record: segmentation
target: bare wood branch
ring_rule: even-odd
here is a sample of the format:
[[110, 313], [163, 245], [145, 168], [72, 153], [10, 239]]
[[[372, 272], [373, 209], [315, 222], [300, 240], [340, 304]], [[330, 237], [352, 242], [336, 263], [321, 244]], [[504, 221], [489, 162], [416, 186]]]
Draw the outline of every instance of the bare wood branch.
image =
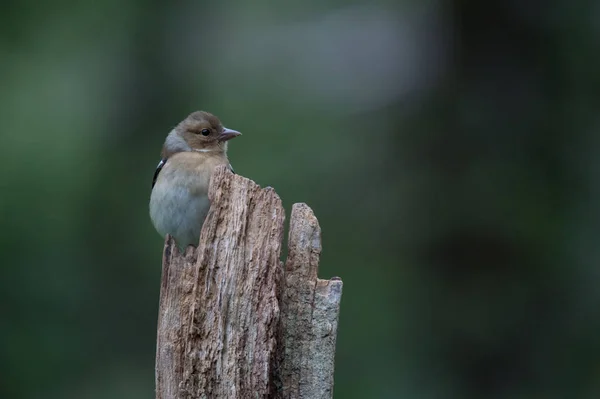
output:
[[297, 204], [293, 206], [285, 280], [279, 258], [283, 233], [284, 211], [279, 196], [270, 188], [262, 189], [252, 181], [220, 168], [213, 175], [210, 190], [211, 208], [202, 229], [198, 249], [190, 247], [182, 254], [169, 236], [165, 242], [158, 325], [156, 368], [156, 399], [227, 398], [332, 398], [335, 344], [342, 280], [317, 280], [317, 270], [321, 246], [318, 222], [307, 205]]
[[321, 280], [317, 278], [318, 267], [321, 250], [321, 232], [319, 224], [311, 209], [305, 204], [294, 204], [291, 215], [288, 245], [288, 256], [285, 266], [285, 286], [282, 297], [282, 331], [284, 348], [282, 352], [281, 373], [283, 388], [283, 397], [292, 399], [301, 398], [321, 399], [333, 397], [333, 381], [335, 346], [342, 287], [342, 281], [338, 278], [330, 280]]
[[156, 375], [157, 381], [157, 398], [235, 398], [266, 397], [271, 389], [271, 359], [275, 351], [278, 318], [277, 291], [281, 272], [279, 259], [283, 232], [284, 211], [279, 198], [271, 188], [262, 189], [249, 180], [220, 168], [214, 174], [209, 195], [212, 205], [202, 230], [198, 250], [188, 248], [182, 257], [172, 239], [167, 239], [163, 270], [163, 281], [159, 313]]

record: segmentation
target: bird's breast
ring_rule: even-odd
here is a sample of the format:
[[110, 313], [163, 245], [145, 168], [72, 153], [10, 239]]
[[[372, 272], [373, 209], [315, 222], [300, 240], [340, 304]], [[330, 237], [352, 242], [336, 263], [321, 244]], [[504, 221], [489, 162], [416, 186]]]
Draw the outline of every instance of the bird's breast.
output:
[[216, 162], [202, 154], [188, 153], [180, 153], [169, 158], [158, 176], [150, 197], [150, 215], [153, 223], [158, 232], [163, 236], [167, 234], [174, 236], [179, 245], [197, 245], [201, 228], [210, 206], [208, 198], [208, 190], [211, 176], [216, 166], [227, 162], [226, 157], [224, 162]]

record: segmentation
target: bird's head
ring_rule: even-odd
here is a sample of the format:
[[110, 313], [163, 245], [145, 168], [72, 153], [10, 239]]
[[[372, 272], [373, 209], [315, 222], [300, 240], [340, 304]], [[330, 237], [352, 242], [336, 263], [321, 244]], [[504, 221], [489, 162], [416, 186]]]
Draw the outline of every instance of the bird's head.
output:
[[163, 148], [163, 157], [167, 157], [175, 153], [185, 151], [212, 152], [227, 152], [227, 141], [242, 134], [237, 131], [225, 128], [221, 122], [216, 116], [204, 111], [196, 111], [191, 114], [174, 128], [168, 135]]

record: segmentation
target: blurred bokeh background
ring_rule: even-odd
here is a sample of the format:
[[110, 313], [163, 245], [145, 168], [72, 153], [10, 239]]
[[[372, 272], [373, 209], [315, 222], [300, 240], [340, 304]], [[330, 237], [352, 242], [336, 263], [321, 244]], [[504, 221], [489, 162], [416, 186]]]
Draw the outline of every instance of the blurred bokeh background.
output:
[[154, 398], [154, 355], [162, 241], [150, 223], [147, 206], [151, 181], [165, 134], [191, 111], [206, 109], [245, 134], [230, 144], [230, 158], [237, 173], [277, 189], [288, 212], [294, 202], [306, 202], [314, 209], [323, 229], [322, 277], [341, 276], [345, 283], [338, 340], [335, 397], [345, 398], [600, 398], [600, 50], [600, 5], [590, 0], [465, 2], [415, 1], [176, 2], [63, 0], [44, 2], [7, 0], [0, 12], [0, 251], [0, 397], [8, 399]]

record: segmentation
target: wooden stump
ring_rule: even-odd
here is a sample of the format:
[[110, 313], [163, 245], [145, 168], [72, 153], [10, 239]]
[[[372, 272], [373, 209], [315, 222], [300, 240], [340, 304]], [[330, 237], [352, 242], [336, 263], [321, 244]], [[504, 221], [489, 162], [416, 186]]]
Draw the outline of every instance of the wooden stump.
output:
[[156, 399], [195, 398], [332, 398], [335, 344], [342, 287], [340, 279], [322, 280], [316, 278], [321, 247], [320, 227], [310, 208], [304, 204], [295, 204], [292, 210], [288, 248], [289, 252], [284, 271], [280, 258], [285, 214], [279, 197], [272, 188], [261, 188], [249, 179], [231, 173], [225, 168], [218, 168], [213, 175], [209, 192], [211, 207], [202, 229], [198, 248], [188, 247], [182, 255], [171, 236], [165, 242], [158, 323], [156, 366]]

